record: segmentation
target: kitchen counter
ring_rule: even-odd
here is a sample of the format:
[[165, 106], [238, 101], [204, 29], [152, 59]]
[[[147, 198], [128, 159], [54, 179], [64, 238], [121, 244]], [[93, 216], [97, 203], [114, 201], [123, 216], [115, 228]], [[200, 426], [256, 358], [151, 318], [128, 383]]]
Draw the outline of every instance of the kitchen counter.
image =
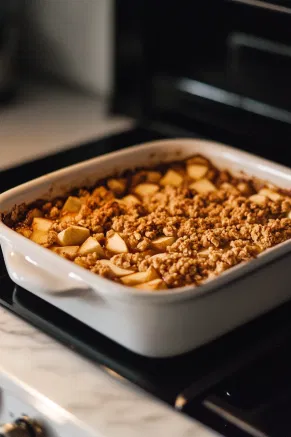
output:
[[108, 117], [106, 105], [101, 99], [93, 98], [65, 88], [49, 85], [39, 85], [27, 85], [15, 104], [4, 108], [0, 107], [0, 144], [1, 150], [0, 169], [55, 152], [60, 149], [68, 148], [88, 140], [130, 128], [134, 123], [127, 117]]
[[[213, 437], [217, 435], [200, 424], [174, 411], [167, 406], [151, 397], [130, 383], [119, 381], [108, 374], [105, 370], [67, 348], [17, 317], [0, 306], [0, 396], [1, 388], [32, 405], [50, 420], [58, 422], [62, 429], [61, 436], [66, 435], [73, 437], [144, 437], [161, 435], [166, 437]], [[133, 121], [119, 117], [106, 117], [105, 104], [94, 99], [80, 95], [71, 91], [37, 86], [26, 89], [23, 99], [17, 104], [6, 109], [1, 109], [0, 120], [1, 168], [10, 166], [33, 157], [51, 153], [60, 148], [68, 147], [77, 143], [131, 127]], [[75, 431], [68, 431], [73, 423]]]
[[88, 428], [87, 435], [83, 430], [79, 437], [146, 437], [151, 436], [180, 437], [210, 437], [216, 435], [198, 423], [181, 415], [129, 383], [118, 381], [97, 366], [57, 342], [7, 311], [0, 307], [0, 386], [6, 387], [16, 394], [24, 392], [27, 399], [32, 398], [34, 405], [43, 411], [44, 407], [55, 410], [51, 403], [58, 405], [57, 414], [64, 421], [74, 420]]

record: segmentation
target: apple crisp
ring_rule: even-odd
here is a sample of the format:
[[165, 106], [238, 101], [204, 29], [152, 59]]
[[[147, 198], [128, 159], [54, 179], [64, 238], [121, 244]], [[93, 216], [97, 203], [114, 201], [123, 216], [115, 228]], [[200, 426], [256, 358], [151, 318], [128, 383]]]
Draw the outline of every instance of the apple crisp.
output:
[[92, 190], [87, 188], [75, 189], [67, 198], [59, 198], [49, 202], [39, 201], [29, 206], [21, 205], [2, 218], [6, 224], [25, 237], [95, 273], [125, 285], [147, 290], [163, 290], [192, 284], [197, 286], [238, 264], [250, 260], [263, 251], [286, 240], [291, 237], [291, 193], [260, 180], [244, 176], [236, 177], [226, 170], [220, 171], [205, 157], [197, 155], [189, 159], [146, 169], [125, 172], [122, 177], [110, 178], [99, 181]]

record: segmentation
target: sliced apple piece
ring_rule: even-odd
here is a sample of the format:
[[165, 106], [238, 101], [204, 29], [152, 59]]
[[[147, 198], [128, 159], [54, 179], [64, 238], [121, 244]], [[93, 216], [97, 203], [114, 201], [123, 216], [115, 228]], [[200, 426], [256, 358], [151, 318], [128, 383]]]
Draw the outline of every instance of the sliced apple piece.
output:
[[260, 205], [262, 206], [266, 204], [267, 198], [266, 196], [258, 194], [255, 194], [251, 196], [250, 195], [249, 200], [252, 202], [258, 205]]
[[107, 181], [107, 184], [110, 190], [114, 193], [118, 195], [119, 195], [123, 194], [126, 188], [126, 181], [123, 179], [116, 179], [112, 178]]
[[246, 195], [250, 195], [252, 191], [250, 185], [246, 182], [240, 182], [239, 184], [238, 182], [237, 188], [242, 194], [248, 196]]
[[166, 257], [167, 255], [167, 253], [157, 253], [159, 254], [155, 254], [150, 257], [151, 260], [158, 259], [162, 259]]
[[169, 169], [160, 181], [160, 184], [164, 186], [169, 185], [177, 187], [181, 185], [183, 181], [183, 177], [177, 172], [173, 170]]
[[35, 218], [43, 217], [43, 213], [40, 209], [36, 208], [33, 209], [28, 212], [29, 219], [30, 218], [32, 219]]
[[140, 202], [136, 196], [132, 195], [128, 195], [126, 196], [121, 199], [120, 200], [127, 205], [130, 206], [137, 204], [141, 203]]
[[154, 280], [144, 283], [135, 286], [137, 287], [135, 288], [152, 291], [159, 290], [167, 289], [168, 288], [165, 282], [161, 279], [154, 279]]
[[197, 155], [197, 156], [192, 157], [186, 160], [187, 165], [197, 164], [202, 165], [209, 166], [209, 161], [205, 158], [201, 156]]
[[140, 196], [142, 197], [150, 195], [152, 195], [158, 191], [159, 190], [159, 186], [155, 184], [151, 183], [140, 183], [142, 184], [138, 184], [134, 189], [134, 192]]
[[237, 190], [237, 188], [233, 185], [228, 182], [223, 182], [220, 186], [220, 188], [227, 190], [235, 190], [233, 189]]
[[205, 194], [211, 192], [216, 191], [216, 188], [214, 184], [207, 179], [201, 179], [189, 185], [190, 189], [194, 189], [196, 191], [200, 194]]
[[108, 260], [103, 259], [99, 261], [104, 265], [109, 267], [113, 274], [117, 277], [122, 277], [128, 275], [130, 275], [134, 273], [134, 271], [128, 269], [124, 269], [117, 266], [112, 262]]
[[122, 238], [118, 233], [116, 233], [107, 239], [106, 248], [110, 251], [114, 253], [124, 253], [128, 252], [128, 248], [125, 242]]
[[80, 208], [81, 208], [82, 204], [81, 200], [77, 197], [71, 196], [69, 196], [66, 201], [62, 209], [63, 211], [71, 213], [75, 213], [79, 212]]
[[74, 257], [78, 254], [79, 246], [69, 246], [57, 247], [55, 246], [51, 248], [52, 251], [63, 257]]
[[208, 167], [204, 165], [194, 164], [192, 164], [187, 166], [187, 173], [189, 177], [193, 179], [198, 180], [204, 177], [208, 171]]
[[98, 241], [94, 238], [90, 236], [91, 237], [87, 238], [80, 248], [79, 250], [79, 254], [82, 256], [92, 253], [97, 253], [100, 257], [104, 257], [104, 251], [102, 247]]
[[153, 267], [149, 267], [146, 272], [140, 272], [134, 273], [130, 275], [122, 277], [121, 281], [124, 285], [133, 286], [143, 283], [151, 281], [151, 280], [159, 278], [159, 276], [155, 269]]
[[78, 214], [76, 213], [66, 213], [66, 214], [62, 216], [59, 220], [60, 222], [65, 223], [72, 222], [76, 216]]
[[175, 237], [171, 236], [163, 236], [153, 240], [151, 244], [153, 248], [160, 251], [164, 251], [168, 245], [169, 246], [172, 245], [175, 241]]
[[237, 195], [240, 194], [240, 191], [233, 185], [227, 182], [223, 182], [220, 186], [220, 188], [225, 190], [229, 192], [231, 194]]
[[287, 216], [289, 218], [291, 218], [291, 212], [290, 210]]
[[198, 252], [197, 254], [198, 256], [207, 257], [209, 256], [209, 249], [207, 248], [205, 249], [204, 249]]
[[43, 245], [48, 243], [48, 231], [44, 231], [36, 229], [37, 230], [33, 230], [30, 236], [30, 240], [31, 240], [40, 245]]
[[281, 199], [282, 197], [279, 193], [267, 188], [262, 188], [258, 193], [258, 195], [266, 196], [268, 198], [273, 201], [275, 201]]
[[58, 241], [60, 245], [65, 246], [73, 246], [80, 245], [89, 237], [90, 233], [89, 229], [79, 226], [75, 226], [73, 225], [62, 231], [58, 234]]
[[29, 238], [36, 243], [42, 245], [47, 244], [48, 240], [48, 232], [51, 227], [53, 222], [51, 220], [42, 218], [40, 217], [34, 217], [32, 224], [32, 232]]
[[147, 171], [146, 174], [147, 182], [154, 183], [158, 183], [162, 177], [162, 174], [160, 172], [156, 171]]
[[51, 220], [39, 217], [36, 217], [33, 219], [32, 226], [33, 231], [37, 230], [39, 231], [48, 232], [48, 231], [51, 227], [53, 222]]

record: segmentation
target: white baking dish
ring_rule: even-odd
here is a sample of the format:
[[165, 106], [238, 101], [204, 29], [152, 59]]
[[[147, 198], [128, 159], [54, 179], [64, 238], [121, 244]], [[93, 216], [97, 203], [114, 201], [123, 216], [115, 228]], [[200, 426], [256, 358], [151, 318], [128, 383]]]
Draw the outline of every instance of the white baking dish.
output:
[[[13, 281], [129, 349], [143, 355], [155, 357], [163, 357], [181, 354], [215, 338], [289, 299], [291, 295], [291, 240], [267, 251], [253, 261], [235, 267], [200, 287], [187, 287], [153, 293], [123, 286], [92, 273], [21, 236], [0, 222], [0, 239], [8, 272]], [[71, 187], [93, 184], [98, 179], [126, 169], [180, 159], [199, 153], [208, 157], [219, 167], [237, 173], [241, 171], [267, 180], [284, 188], [291, 188], [291, 170], [242, 151], [212, 142], [192, 139], [176, 139], [157, 141], [129, 148], [84, 162], [47, 175], [8, 191], [0, 195], [0, 212], [9, 211], [15, 204], [28, 203], [40, 198], [53, 198], [58, 195], [64, 195]]]

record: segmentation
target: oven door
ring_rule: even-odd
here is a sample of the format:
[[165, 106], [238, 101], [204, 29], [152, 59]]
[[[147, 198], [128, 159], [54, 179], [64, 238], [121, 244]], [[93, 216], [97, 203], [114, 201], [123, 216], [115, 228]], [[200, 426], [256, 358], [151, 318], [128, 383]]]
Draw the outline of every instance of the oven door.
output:
[[186, 125], [195, 120], [206, 126], [206, 133], [210, 126], [217, 135], [224, 133], [223, 140], [232, 141], [233, 137], [240, 138], [239, 147], [249, 147], [253, 152], [258, 143], [262, 154], [268, 154], [268, 148], [282, 147], [281, 154], [285, 155], [290, 136], [291, 116], [291, 2], [285, 2], [289, 7], [271, 3], [253, 0], [207, 0], [198, 4], [188, 2], [188, 8], [182, 8], [176, 13], [167, 14], [162, 33], [159, 27], [162, 17], [155, 14], [154, 39], [151, 49], [155, 53], [152, 83], [152, 108], [156, 116], [175, 118]]
[[[229, 0], [217, 0], [189, 1], [163, 0], [157, 2], [151, 1], [137, 1], [130, 14], [117, 6], [117, 77], [118, 93], [123, 88], [126, 92], [119, 107], [126, 111], [131, 91], [141, 103], [142, 113], [152, 120], [165, 122], [194, 130], [208, 137], [231, 144], [274, 159], [274, 151], [278, 161], [285, 162], [290, 152], [289, 142], [291, 134], [291, 1]], [[132, 71], [133, 81], [125, 80], [126, 76]], [[131, 24], [126, 28], [127, 19]], [[134, 39], [135, 44], [128, 45]], [[138, 114], [135, 108], [132, 113]]]

